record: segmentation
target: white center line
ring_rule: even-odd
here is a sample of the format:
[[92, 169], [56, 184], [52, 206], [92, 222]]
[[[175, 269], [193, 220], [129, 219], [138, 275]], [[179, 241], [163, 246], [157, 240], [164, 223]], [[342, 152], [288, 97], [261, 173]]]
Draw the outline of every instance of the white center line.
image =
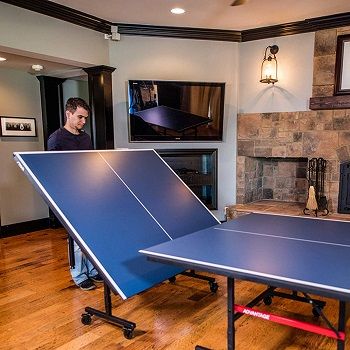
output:
[[236, 232], [253, 235], [259, 236], [263, 236], [267, 237], [284, 239], [289, 240], [301, 241], [305, 242], [322, 244], [335, 246], [348, 247], [350, 248], [350, 245], [346, 244], [336, 243], [321, 241], [305, 239], [300, 238], [288, 237], [281, 236], [277, 235], [273, 235], [260, 233], [245, 231], [231, 229], [215, 227], [214, 229], [219, 230], [225, 231]]

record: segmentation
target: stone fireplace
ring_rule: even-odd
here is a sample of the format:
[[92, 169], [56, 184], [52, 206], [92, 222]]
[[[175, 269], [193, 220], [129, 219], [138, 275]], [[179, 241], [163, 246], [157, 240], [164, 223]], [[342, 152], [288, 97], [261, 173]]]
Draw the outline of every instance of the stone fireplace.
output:
[[[247, 203], [262, 200], [269, 199], [292, 202], [305, 202], [307, 197], [307, 181], [306, 177], [307, 169], [307, 158], [283, 158], [271, 157], [267, 158], [259, 157], [246, 157], [244, 160], [244, 166], [240, 167], [240, 171], [244, 171], [244, 181], [241, 186], [242, 192], [242, 203]], [[239, 178], [243, 178], [242, 173]]]
[[[293, 202], [305, 202], [308, 188], [306, 173], [308, 159], [322, 157], [327, 161], [327, 165], [325, 177], [325, 193], [330, 211], [336, 211], [338, 203], [339, 181], [339, 174], [340, 162], [349, 157], [350, 153], [350, 110], [324, 110], [320, 111], [290, 112], [251, 114], [239, 114], [238, 119], [238, 140], [237, 145], [238, 149], [237, 164], [237, 204], [243, 204], [272, 195], [267, 189], [272, 189], [273, 193], [271, 199], [275, 199]], [[273, 180], [268, 178], [267, 174], [262, 172], [264, 167], [268, 170], [273, 172]]]
[[350, 27], [343, 27], [315, 32], [313, 87], [312, 96], [310, 100], [310, 111], [238, 114], [237, 150], [237, 204], [244, 204], [262, 199], [273, 199], [294, 202], [306, 203], [308, 187], [307, 174], [307, 161], [312, 158], [324, 158], [327, 162], [324, 191], [328, 201], [328, 209], [332, 212], [336, 212], [338, 205], [340, 170], [340, 164], [350, 160], [350, 109], [345, 109], [344, 105], [350, 106], [350, 95], [342, 96], [342, 103], [339, 103], [339, 96], [333, 96], [334, 89], [337, 39], [338, 35], [350, 34]]

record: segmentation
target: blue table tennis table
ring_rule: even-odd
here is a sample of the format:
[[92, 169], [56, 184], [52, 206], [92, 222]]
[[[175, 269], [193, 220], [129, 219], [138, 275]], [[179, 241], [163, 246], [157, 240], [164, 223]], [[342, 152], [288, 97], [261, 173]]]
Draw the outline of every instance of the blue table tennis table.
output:
[[[227, 276], [228, 286], [228, 315], [227, 348], [231, 350], [235, 348], [235, 335], [234, 322], [243, 315], [249, 315], [323, 335], [336, 339], [338, 350], [343, 350], [345, 346], [346, 305], [350, 300], [350, 223], [346, 222], [300, 217], [293, 217], [252, 213], [227, 222], [139, 251], [152, 260], [185, 268], [194, 268]], [[321, 317], [328, 327], [321, 327], [311, 323], [302, 322], [261, 311], [252, 308], [262, 301], [270, 305], [273, 296], [288, 297], [289, 293], [279, 293], [276, 288], [285, 288], [294, 291], [289, 298], [310, 303], [314, 314]], [[234, 291], [235, 279], [247, 280], [267, 285], [267, 289], [247, 305], [238, 305], [234, 303]], [[310, 293], [339, 300], [339, 314], [337, 327], [328, 320], [322, 310], [325, 303], [310, 297]], [[207, 349], [198, 345], [195, 349]], [[301, 292], [303, 297], [297, 295]]]
[[164, 128], [164, 135], [167, 129], [175, 131], [183, 134], [187, 131], [193, 129], [196, 137], [197, 133], [197, 128], [202, 125], [212, 122], [212, 119], [204, 117], [187, 112], [165, 106], [159, 106], [136, 112], [134, 114], [142, 118], [146, 123]]
[[187, 271], [178, 267], [151, 262], [137, 251], [143, 248], [173, 239], [220, 223], [201, 201], [196, 197], [179, 177], [154, 150], [124, 150], [45, 152], [15, 152], [14, 159], [70, 234], [105, 280], [105, 312], [88, 307], [82, 317], [83, 324], [90, 324], [92, 314], [124, 328], [124, 336], [131, 339], [136, 323], [112, 316], [111, 301], [111, 291], [125, 299], [129, 298], [181, 273], [208, 281], [212, 292], [218, 289], [214, 278]]

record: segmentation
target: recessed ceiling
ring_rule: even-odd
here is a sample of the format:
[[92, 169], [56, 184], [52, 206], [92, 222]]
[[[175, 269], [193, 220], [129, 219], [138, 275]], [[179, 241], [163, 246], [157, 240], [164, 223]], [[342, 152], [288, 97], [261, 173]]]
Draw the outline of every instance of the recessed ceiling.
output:
[[[6, 61], [0, 62], [0, 68], [10, 69], [14, 69], [22, 71], [29, 73], [33, 75], [48, 75], [54, 77], [59, 77], [63, 78], [70, 77], [75, 77], [79, 79], [84, 79], [84, 72], [78, 67], [70, 65], [55, 62], [47, 60], [39, 59], [11, 53], [4, 51], [0, 51], [0, 57], [6, 58]], [[32, 65], [39, 65], [43, 66], [43, 70], [39, 71], [32, 69]]]
[[[241, 6], [230, 6], [234, 0], [107, 0], [90, 1], [84, 0], [51, 0], [51, 1], [89, 14], [114, 23], [141, 24], [216, 29], [243, 30], [280, 24], [340, 13], [350, 12], [350, 0], [248, 0]], [[170, 14], [170, 10], [176, 6], [186, 10], [185, 14], [179, 15]]]

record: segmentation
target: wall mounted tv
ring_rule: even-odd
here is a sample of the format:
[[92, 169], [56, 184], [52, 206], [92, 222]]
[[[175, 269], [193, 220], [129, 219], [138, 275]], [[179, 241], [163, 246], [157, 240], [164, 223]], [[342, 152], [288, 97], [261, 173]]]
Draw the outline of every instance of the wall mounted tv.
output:
[[151, 141], [155, 142], [166, 141], [222, 141], [223, 127], [225, 83], [203, 82], [130, 80], [128, 83], [129, 105], [129, 140], [132, 142], [140, 142]]

